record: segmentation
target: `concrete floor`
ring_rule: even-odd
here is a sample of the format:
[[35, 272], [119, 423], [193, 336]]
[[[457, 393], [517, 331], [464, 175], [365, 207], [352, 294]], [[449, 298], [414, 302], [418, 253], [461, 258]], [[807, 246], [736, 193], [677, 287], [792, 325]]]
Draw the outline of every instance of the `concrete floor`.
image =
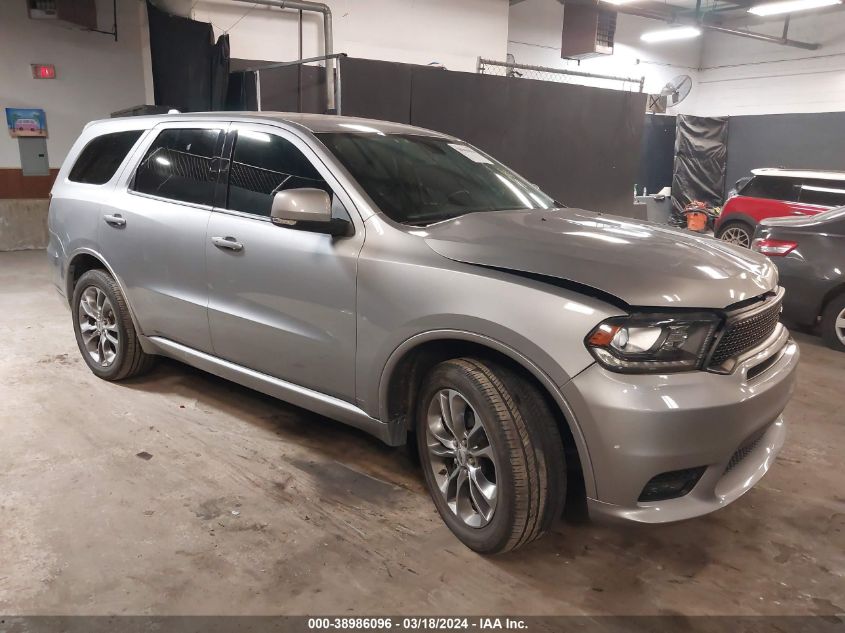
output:
[[513, 555], [484, 558], [461, 546], [443, 526], [423, 488], [421, 477], [403, 449], [391, 449], [359, 432], [173, 362], [162, 362], [150, 376], [114, 385], [95, 378], [81, 360], [72, 334], [70, 317], [49, 283], [44, 252], [0, 253], [0, 613], [57, 614], [803, 614], [831, 615], [845, 612], [845, 395], [845, 356], [823, 348], [817, 339], [798, 334], [803, 356], [799, 386], [788, 411], [792, 425], [786, 446], [770, 474], [744, 498], [714, 515], [680, 524], [654, 527], [557, 524], [553, 534]]

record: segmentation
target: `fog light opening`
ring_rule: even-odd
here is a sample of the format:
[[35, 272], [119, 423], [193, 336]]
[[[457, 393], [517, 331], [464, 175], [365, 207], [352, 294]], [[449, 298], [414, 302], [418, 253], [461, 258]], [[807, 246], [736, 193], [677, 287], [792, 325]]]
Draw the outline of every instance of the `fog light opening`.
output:
[[689, 493], [698, 482], [706, 469], [706, 465], [694, 468], [665, 472], [654, 477], [647, 483], [638, 499], [639, 502], [648, 502], [661, 501], [681, 497]]

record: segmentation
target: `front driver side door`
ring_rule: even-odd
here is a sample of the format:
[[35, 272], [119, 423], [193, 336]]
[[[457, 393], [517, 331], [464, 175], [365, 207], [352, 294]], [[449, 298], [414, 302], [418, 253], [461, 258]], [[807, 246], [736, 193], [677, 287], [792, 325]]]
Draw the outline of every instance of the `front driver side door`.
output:
[[[206, 252], [209, 290], [209, 319], [214, 353], [227, 360], [277, 378], [353, 402], [356, 331], [356, 289], [357, 259], [364, 240], [364, 228], [350, 200], [335, 178], [306, 143], [291, 132], [272, 126], [233, 124], [223, 155], [228, 158], [228, 186], [222, 194], [208, 224]], [[302, 187], [322, 188], [332, 195], [334, 216], [353, 221], [354, 233], [346, 238], [273, 225], [269, 218], [273, 192]]]

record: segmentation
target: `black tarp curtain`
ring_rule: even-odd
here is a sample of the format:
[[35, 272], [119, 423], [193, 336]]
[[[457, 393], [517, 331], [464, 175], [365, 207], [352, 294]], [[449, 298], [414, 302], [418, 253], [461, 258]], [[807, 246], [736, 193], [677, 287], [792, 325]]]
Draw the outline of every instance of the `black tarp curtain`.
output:
[[224, 34], [214, 41], [213, 29], [210, 24], [172, 15], [158, 9], [148, 0], [147, 5], [150, 36], [151, 61], [156, 105], [177, 109], [182, 112], [220, 110], [224, 107], [228, 87], [230, 55], [228, 35]]
[[[636, 174], [646, 95], [570, 84], [527, 80], [447, 70], [403, 63], [342, 57], [338, 61], [342, 83], [342, 114], [411, 124], [455, 135], [487, 151], [567, 205], [628, 215], [633, 214], [632, 189]], [[314, 66], [304, 66], [300, 77], [293, 66], [261, 70], [262, 110], [325, 112], [324, 69]], [[254, 73], [233, 72], [230, 108], [255, 108]], [[256, 60], [233, 60], [233, 69], [261, 66]]]
[[672, 200], [675, 210], [680, 211], [693, 200], [699, 200], [715, 206], [721, 205], [724, 195], [727, 160], [728, 117], [700, 117], [685, 115], [678, 115], [677, 122], [674, 171], [672, 185]]

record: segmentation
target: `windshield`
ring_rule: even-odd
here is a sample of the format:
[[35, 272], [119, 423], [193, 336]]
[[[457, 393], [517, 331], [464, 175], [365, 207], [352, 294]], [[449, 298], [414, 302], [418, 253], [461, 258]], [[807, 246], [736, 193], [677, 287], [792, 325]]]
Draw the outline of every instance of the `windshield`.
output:
[[425, 225], [474, 212], [522, 209], [550, 209], [560, 205], [517, 174], [469, 145], [448, 139], [424, 136], [375, 133], [320, 133], [318, 137], [346, 168], [385, 215], [397, 222], [415, 225]]

